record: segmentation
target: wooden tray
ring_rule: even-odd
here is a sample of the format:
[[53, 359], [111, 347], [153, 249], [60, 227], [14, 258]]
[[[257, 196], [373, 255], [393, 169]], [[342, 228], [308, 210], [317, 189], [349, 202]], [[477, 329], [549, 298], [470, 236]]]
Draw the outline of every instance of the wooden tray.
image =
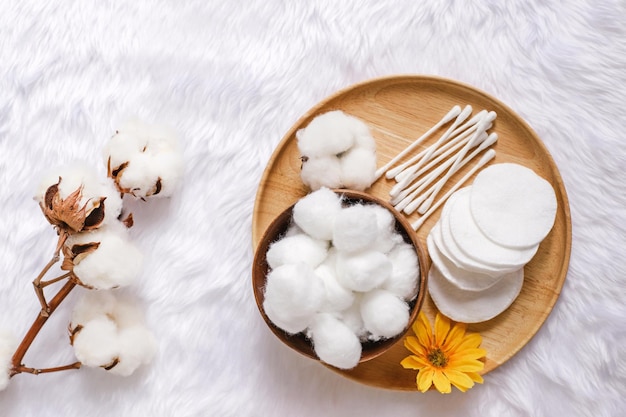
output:
[[[565, 189], [556, 165], [544, 145], [531, 128], [507, 106], [491, 96], [470, 86], [454, 81], [437, 77], [408, 75], [376, 79], [349, 87], [322, 101], [299, 120], [287, 133], [271, 157], [259, 185], [254, 208], [252, 230], [253, 248], [256, 248], [266, 228], [278, 214], [309, 192], [300, 179], [300, 155], [296, 145], [295, 132], [306, 125], [318, 114], [338, 109], [361, 119], [370, 126], [377, 145], [378, 167], [383, 165], [431, 127], [455, 105], [472, 105], [475, 113], [483, 109], [495, 111], [498, 116], [490, 132], [497, 132], [500, 138], [495, 146], [496, 157], [491, 163], [514, 162], [529, 167], [550, 182], [555, 190], [558, 206], [554, 227], [542, 243], [536, 255], [525, 267], [525, 281], [520, 295], [506, 311], [489, 321], [470, 325], [469, 331], [480, 332], [487, 355], [483, 375], [505, 362], [520, 350], [536, 333], [551, 311], [560, 293], [568, 268], [571, 245], [571, 226], [569, 206]], [[347, 371], [332, 369], [349, 378], [368, 385], [397, 390], [416, 390], [415, 371], [402, 369], [399, 362], [409, 353], [400, 341], [384, 354]], [[388, 192], [396, 182], [382, 177], [367, 192], [382, 198], [388, 198]], [[428, 233], [439, 217], [441, 208], [416, 232], [424, 246]], [[428, 296], [422, 308], [433, 321], [436, 309]], [[441, 195], [470, 169], [473, 164], [469, 164], [450, 180]], [[438, 134], [433, 135], [418, 151], [435, 141], [448, 126], [444, 126]], [[416, 220], [419, 215], [413, 214], [408, 220]], [[464, 185], [471, 185], [472, 178]]]

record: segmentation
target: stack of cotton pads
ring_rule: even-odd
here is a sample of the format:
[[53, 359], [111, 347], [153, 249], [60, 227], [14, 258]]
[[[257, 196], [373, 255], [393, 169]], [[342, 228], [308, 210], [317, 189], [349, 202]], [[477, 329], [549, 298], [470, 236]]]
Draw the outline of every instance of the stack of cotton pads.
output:
[[266, 278], [263, 308], [270, 321], [289, 334], [304, 332], [310, 338], [316, 355], [324, 362], [342, 369], [352, 368], [358, 364], [362, 351], [362, 342], [392, 338], [407, 328], [410, 315], [408, 303], [416, 297], [419, 285], [419, 261], [415, 248], [404, 240], [395, 228], [395, 219], [390, 211], [380, 205], [361, 203], [346, 205], [340, 195], [327, 188], [321, 188], [298, 201], [293, 208], [293, 220], [284, 236], [270, 245], [265, 257], [270, 269]]
[[338, 110], [325, 113], [315, 117], [306, 127], [296, 131], [297, 144], [302, 160], [301, 178], [304, 184], [314, 191], [322, 187], [333, 188], [344, 188], [362, 191], [369, 187], [375, 181], [376, 165], [376, 144], [367, 125], [359, 119]]
[[478, 174], [472, 186], [461, 189], [452, 194], [445, 204], [440, 219], [432, 229], [427, 239], [427, 245], [432, 261], [432, 266], [429, 273], [429, 292], [438, 309], [453, 320], [468, 323], [482, 322], [491, 319], [507, 309], [519, 294], [524, 280], [524, 267], [535, 255], [541, 242], [551, 230], [556, 216], [557, 202], [552, 185], [530, 169], [514, 163], [502, 163], [489, 166]]

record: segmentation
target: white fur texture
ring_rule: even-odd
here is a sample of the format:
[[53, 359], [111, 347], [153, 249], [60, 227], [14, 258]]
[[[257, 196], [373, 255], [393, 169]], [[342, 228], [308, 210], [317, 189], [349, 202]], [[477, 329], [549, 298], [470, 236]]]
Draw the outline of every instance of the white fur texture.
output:
[[[145, 270], [129, 290], [139, 295], [160, 348], [152, 363], [124, 379], [91, 368], [51, 375], [17, 375], [0, 394], [0, 414], [7, 417], [104, 416], [407, 416], [532, 417], [571, 416], [620, 417], [626, 407], [626, 256], [626, 153], [624, 101], [626, 94], [626, 4], [619, 0], [525, 1], [387, 0], [285, 2], [276, 0], [222, 1], [68, 1], [10, 0], [3, 2], [0, 24], [0, 208], [0, 323], [21, 338], [39, 310], [31, 282], [52, 255], [56, 236], [31, 197], [38, 170], [83, 158], [104, 176], [101, 149], [120, 123], [132, 116], [171, 126], [180, 136], [185, 158], [183, 186], [170, 200], [136, 201], [129, 207], [136, 221], [130, 235], [145, 255]], [[292, 351], [277, 340], [258, 314], [251, 286], [251, 220], [255, 195], [263, 170], [281, 137], [316, 103], [340, 89], [374, 77], [406, 73], [439, 75], [463, 81], [496, 96], [523, 117], [542, 139], [562, 174], [572, 212], [573, 240], [569, 272], [556, 306], [536, 336], [517, 354], [465, 394], [400, 392], [373, 388], [348, 379]], [[75, 361], [65, 332], [76, 295], [72, 294], [49, 321], [25, 358], [25, 365], [54, 366]]]

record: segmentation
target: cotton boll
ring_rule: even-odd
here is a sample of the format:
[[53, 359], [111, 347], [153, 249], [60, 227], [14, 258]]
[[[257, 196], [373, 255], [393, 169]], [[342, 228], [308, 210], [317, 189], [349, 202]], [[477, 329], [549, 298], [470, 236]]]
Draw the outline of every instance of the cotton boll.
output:
[[416, 296], [418, 287], [420, 271], [419, 268], [419, 260], [413, 246], [404, 242], [395, 246], [388, 255], [389, 259], [392, 264], [392, 270], [391, 274], [381, 287], [382, 288], [405, 300], [411, 300]]
[[341, 182], [344, 188], [352, 189], [362, 191], [370, 187], [376, 178], [376, 154], [368, 149], [356, 147], [348, 151], [340, 158], [341, 174]]
[[77, 359], [84, 365], [92, 367], [97, 367], [106, 366], [113, 363], [118, 354], [119, 348], [117, 341], [117, 327], [114, 321], [105, 315], [99, 315], [99, 316], [82, 325], [82, 327], [74, 336], [72, 342]]
[[346, 254], [340, 253], [337, 258], [337, 262], [336, 266], [338, 282], [344, 287], [354, 291], [364, 292], [369, 291], [381, 285], [391, 275], [392, 269], [392, 263], [385, 254], [372, 250], [369, 250], [352, 254]]
[[115, 177], [118, 185], [123, 192], [128, 193], [139, 198], [145, 198], [155, 193], [157, 188], [157, 182], [158, 178], [154, 175], [152, 167], [153, 162], [151, 156], [145, 153], [137, 153], [132, 159], [128, 161], [128, 165]]
[[4, 390], [7, 386], [10, 379], [9, 375], [12, 367], [12, 357], [18, 346], [18, 341], [12, 333], [4, 329], [0, 329], [0, 391]]
[[333, 155], [334, 156], [325, 156], [310, 158], [303, 162], [301, 172], [301, 181], [313, 191], [320, 189], [321, 187], [334, 188], [339, 188], [342, 186], [341, 177], [341, 166], [339, 158]]
[[371, 246], [375, 240], [377, 235], [377, 219], [376, 214], [359, 204], [342, 209], [338, 215], [337, 215], [333, 229], [333, 238], [332, 243], [339, 251], [352, 252], [356, 252]]
[[320, 313], [315, 316], [310, 328], [314, 351], [321, 361], [341, 369], [350, 369], [355, 367], [358, 363], [361, 357], [362, 347], [358, 337], [343, 323], [331, 314], [324, 313]]
[[70, 324], [71, 340], [77, 357], [85, 366], [101, 367], [113, 373], [124, 375], [130, 375], [139, 365], [148, 363], [154, 355], [156, 347], [156, 342], [151, 332], [145, 328], [141, 312], [135, 300], [117, 298], [109, 291], [89, 291], [78, 302], [72, 314], [72, 319]]
[[122, 330], [119, 335], [119, 362], [114, 367], [110, 369], [111, 373], [123, 376], [129, 376], [140, 366], [151, 362], [157, 350], [157, 342], [153, 334], [143, 327], [133, 327]]
[[326, 257], [328, 249], [328, 244], [326, 241], [314, 239], [304, 233], [285, 237], [271, 244], [266, 254], [266, 259], [269, 266], [273, 269], [286, 264], [294, 264], [302, 262], [314, 268], [318, 266]]
[[371, 333], [371, 340], [378, 340], [382, 338], [391, 338], [401, 333], [407, 327], [409, 320], [409, 308], [408, 304], [390, 292], [383, 290], [375, 290], [363, 295], [360, 306], [361, 315], [366, 329]]
[[317, 116], [304, 128], [296, 131], [297, 145], [302, 156], [313, 157], [336, 155], [346, 151], [354, 144], [354, 123], [352, 119], [340, 110], [328, 112]]
[[342, 208], [341, 200], [339, 196], [328, 188], [323, 187], [318, 190], [313, 192], [302, 198], [294, 205], [293, 212], [293, 221], [305, 232], [312, 237], [318, 239], [331, 240], [333, 232], [334, 220]]
[[[65, 245], [71, 252], [73, 266], [72, 270], [85, 286], [98, 289], [108, 289], [130, 285], [142, 271], [143, 255], [139, 250], [127, 237], [125, 233], [120, 233], [113, 228], [104, 227], [94, 232], [77, 234]], [[81, 253], [87, 245], [96, 244], [95, 249]]]
[[320, 308], [320, 311], [327, 312], [336, 312], [344, 310], [348, 308], [353, 304], [355, 296], [353, 292], [339, 284], [335, 270], [330, 266], [326, 264], [322, 264], [315, 269], [316, 275], [320, 278], [324, 285], [325, 291], [325, 298], [324, 302]]
[[282, 265], [272, 270], [267, 276], [264, 298], [263, 308], [269, 319], [278, 327], [289, 333], [295, 334], [304, 330], [309, 324], [313, 316], [319, 309], [324, 301], [325, 295], [324, 284], [309, 265], [304, 263]]

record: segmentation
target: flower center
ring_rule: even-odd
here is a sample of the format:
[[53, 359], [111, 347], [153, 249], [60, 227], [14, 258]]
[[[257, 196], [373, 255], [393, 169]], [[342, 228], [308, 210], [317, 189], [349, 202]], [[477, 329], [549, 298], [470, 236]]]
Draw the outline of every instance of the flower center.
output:
[[440, 348], [436, 348], [436, 349], [431, 350], [428, 355], [428, 360], [436, 367], [443, 367], [447, 364], [448, 360], [447, 358]]

